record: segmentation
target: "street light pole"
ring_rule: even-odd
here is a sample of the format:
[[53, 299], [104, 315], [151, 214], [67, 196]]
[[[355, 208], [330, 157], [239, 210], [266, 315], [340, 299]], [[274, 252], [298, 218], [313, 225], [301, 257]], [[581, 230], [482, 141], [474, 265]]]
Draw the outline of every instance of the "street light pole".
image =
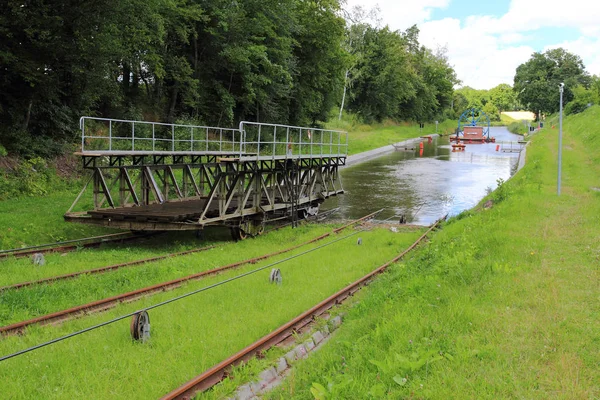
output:
[[557, 193], [560, 197], [561, 191], [561, 181], [562, 159], [562, 134], [563, 112], [563, 99], [564, 83], [560, 83], [559, 87], [560, 97], [559, 120], [559, 132], [558, 155], [558, 174]]

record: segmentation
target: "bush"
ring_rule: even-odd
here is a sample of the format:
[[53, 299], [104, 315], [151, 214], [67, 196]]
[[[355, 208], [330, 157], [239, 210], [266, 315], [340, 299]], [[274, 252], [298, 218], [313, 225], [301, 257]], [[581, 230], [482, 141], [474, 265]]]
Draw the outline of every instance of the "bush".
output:
[[565, 107], [564, 111], [566, 115], [567, 115], [577, 114], [584, 111], [592, 104], [588, 103], [585, 99], [577, 99], [577, 98], [572, 101], [568, 103]]
[[0, 200], [29, 196], [43, 196], [56, 189], [65, 188], [65, 181], [59, 177], [53, 169], [49, 167], [46, 161], [38, 156], [27, 160], [19, 160], [15, 166], [0, 171]]
[[508, 125], [507, 129], [512, 133], [517, 134], [523, 135], [528, 132], [527, 131], [527, 125], [520, 121], [515, 121]]

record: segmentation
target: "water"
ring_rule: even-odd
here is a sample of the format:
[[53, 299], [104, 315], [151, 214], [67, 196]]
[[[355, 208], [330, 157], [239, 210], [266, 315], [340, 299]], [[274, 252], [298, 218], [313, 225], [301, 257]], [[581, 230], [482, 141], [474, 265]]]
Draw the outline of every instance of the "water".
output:
[[[350, 219], [359, 218], [374, 211], [385, 208], [377, 219], [383, 219], [404, 214], [411, 224], [429, 225], [446, 214], [455, 215], [474, 206], [491, 190], [496, 189], [498, 179], [508, 180], [515, 172], [518, 160], [518, 153], [496, 151], [497, 144], [467, 144], [464, 152], [452, 152], [448, 137], [435, 139], [430, 145], [425, 139], [422, 157], [419, 153], [418, 144], [415, 151], [397, 151], [373, 160], [345, 169], [341, 171], [343, 185], [346, 193], [326, 201], [322, 209], [340, 207], [340, 217]], [[516, 142], [522, 138], [509, 132], [505, 127], [490, 127], [490, 134], [498, 141], [507, 141]]]

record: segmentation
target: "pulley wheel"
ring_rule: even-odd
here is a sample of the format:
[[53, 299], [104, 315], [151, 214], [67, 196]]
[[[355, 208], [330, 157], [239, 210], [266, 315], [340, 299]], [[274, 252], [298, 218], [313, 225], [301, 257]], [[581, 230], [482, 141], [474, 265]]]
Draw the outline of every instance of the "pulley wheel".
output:
[[270, 275], [270, 283], [282, 284], [282, 275], [280, 269], [276, 268], [273, 268]]
[[148, 313], [146, 311], [142, 311], [132, 316], [130, 328], [130, 332], [132, 337], [135, 341], [139, 341], [144, 342], [149, 339], [150, 335], [150, 321]]

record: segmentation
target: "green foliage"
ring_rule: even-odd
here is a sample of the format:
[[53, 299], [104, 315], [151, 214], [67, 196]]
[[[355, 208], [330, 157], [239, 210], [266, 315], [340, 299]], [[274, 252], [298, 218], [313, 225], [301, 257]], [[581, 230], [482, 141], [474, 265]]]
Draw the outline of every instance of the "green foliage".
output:
[[53, 191], [65, 188], [67, 182], [59, 178], [54, 170], [48, 167], [47, 161], [39, 157], [35, 157], [27, 160], [22, 160], [17, 162], [14, 167], [0, 170], [0, 200], [26, 196], [43, 196]]
[[381, 122], [386, 119], [407, 120], [427, 122], [442, 118], [445, 110], [450, 107], [453, 91], [453, 85], [458, 82], [454, 70], [450, 67], [444, 50], [434, 53], [418, 43], [418, 30], [415, 25], [404, 32], [392, 31], [387, 27], [380, 29], [363, 24], [357, 24], [350, 27], [352, 38], [351, 52], [354, 64], [349, 73], [349, 96], [348, 109], [358, 115], [367, 122]]
[[501, 84], [489, 90], [477, 90], [470, 87], [463, 87], [455, 91], [454, 100], [454, 112], [458, 117], [466, 110], [470, 108], [476, 108], [481, 109], [490, 116], [491, 121], [500, 121], [500, 113], [504, 111], [513, 110], [517, 108], [517, 101], [516, 96], [511, 86], [506, 84]]
[[456, 90], [456, 94], [462, 96], [462, 98], [459, 98], [459, 103], [455, 105], [455, 109], [459, 116], [464, 111], [467, 109], [472, 108], [482, 109], [490, 100], [490, 96], [488, 90], [478, 90], [467, 86]]
[[523, 134], [527, 133], [528, 127], [527, 129], [527, 124], [521, 121], [514, 121], [509, 124], [507, 128], [511, 133], [523, 135]]
[[349, 70], [348, 88], [349, 108], [368, 121], [385, 119], [429, 121], [442, 118], [449, 107], [456, 78], [443, 51], [434, 53], [419, 44], [416, 26], [402, 33], [361, 24], [348, 26], [341, 16], [339, 0], [251, 0], [240, 2], [221, 0], [129, 0], [113, 3], [105, 0], [25, 3], [9, 0], [0, 16], [0, 62], [4, 67], [0, 82], [0, 142], [11, 154], [29, 157], [57, 155], [77, 139], [77, 119], [82, 115], [172, 122], [182, 118], [200, 120], [209, 125], [233, 127], [241, 120], [318, 126], [325, 122], [331, 109], [339, 104], [345, 85], [345, 71]]
[[501, 84], [489, 90], [490, 102], [494, 104], [500, 112], [514, 110], [517, 108], [517, 98], [515, 93], [511, 86], [507, 84]]
[[487, 114], [490, 119], [490, 121], [494, 122], [499, 121], [501, 120], [499, 111], [495, 104], [490, 101], [483, 107], [482, 111]]
[[[593, 85], [591, 89], [587, 89], [581, 85], [573, 88], [573, 92], [574, 98], [564, 107], [564, 111], [566, 115], [576, 114], [582, 112], [596, 101]], [[598, 79], [594, 77], [595, 80]], [[596, 81], [593, 82], [596, 84]]]
[[501, 178], [500, 177], [497, 181], [497, 186], [496, 190], [492, 193], [492, 197], [495, 202], [498, 203], [505, 200], [509, 197], [509, 188], [505, 181]]
[[580, 57], [561, 48], [548, 50], [544, 53], [534, 53], [529, 60], [518, 67], [514, 79], [514, 88], [520, 103], [527, 109], [536, 113], [540, 110], [546, 113], [552, 113], [559, 111], [559, 83], [565, 83], [563, 99], [564, 104], [570, 102], [574, 97], [573, 89], [580, 84], [588, 88], [591, 80]]

